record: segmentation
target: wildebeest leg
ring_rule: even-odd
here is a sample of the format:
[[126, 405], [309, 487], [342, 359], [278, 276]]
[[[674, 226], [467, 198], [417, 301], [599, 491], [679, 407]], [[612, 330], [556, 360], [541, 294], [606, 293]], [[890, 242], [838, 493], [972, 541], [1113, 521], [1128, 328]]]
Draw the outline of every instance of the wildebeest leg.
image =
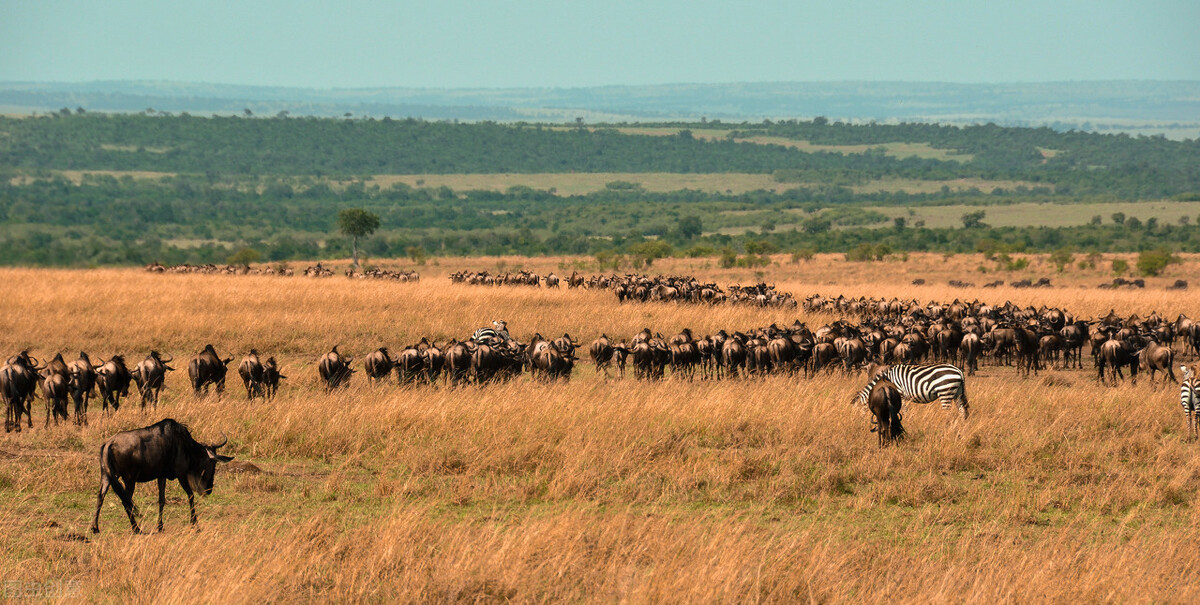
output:
[[110, 487], [110, 482], [109, 478], [105, 473], [101, 473], [101, 478], [100, 487], [98, 492], [96, 509], [91, 529], [92, 533], [99, 533], [99, 519], [103, 501]]
[[162, 532], [163, 530], [163, 512], [165, 504], [165, 499], [166, 479], [162, 477], [157, 479], [158, 489], [158, 518], [157, 531]]
[[137, 519], [139, 512], [133, 500], [134, 488], [136, 484], [132, 479], [128, 478], [122, 480], [113, 476], [110, 480], [112, 489], [120, 499], [130, 520], [133, 533], [141, 533]]
[[187, 495], [190, 512], [190, 523], [194, 525], [196, 524], [198, 520], [195, 508], [193, 491], [186, 480], [186, 477], [179, 477], [179, 483]]

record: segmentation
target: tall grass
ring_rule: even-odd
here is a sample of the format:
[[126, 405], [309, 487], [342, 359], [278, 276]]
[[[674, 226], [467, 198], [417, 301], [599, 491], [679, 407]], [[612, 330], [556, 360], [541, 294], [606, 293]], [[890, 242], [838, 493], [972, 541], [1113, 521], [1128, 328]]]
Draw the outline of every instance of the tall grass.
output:
[[[137, 271], [2, 271], [15, 294], [0, 304], [0, 348], [32, 347], [36, 355], [122, 352], [137, 360], [151, 347], [177, 354], [177, 366], [208, 341], [229, 356], [254, 348], [279, 356], [289, 377], [277, 400], [247, 404], [234, 377], [224, 397], [194, 398], [176, 371], [157, 412], [129, 403], [114, 415], [93, 410], [91, 426], [41, 429], [0, 437], [0, 575], [17, 582], [77, 581], [79, 599], [147, 602], [374, 601], [844, 601], [865, 602], [1193, 601], [1200, 597], [1196, 492], [1200, 485], [1200, 444], [1186, 441], [1174, 389], [1140, 384], [1101, 389], [1090, 372], [1056, 372], [1053, 378], [1017, 379], [1014, 369], [986, 367], [968, 382], [973, 414], [966, 423], [932, 405], [908, 405], [903, 419], [910, 434], [900, 446], [879, 450], [866, 418], [848, 403], [862, 376], [776, 377], [718, 382], [604, 380], [583, 364], [570, 384], [511, 383], [466, 388], [368, 386], [356, 375], [349, 389], [326, 396], [317, 386], [313, 361], [333, 343], [359, 355], [376, 347], [462, 334], [502, 316], [516, 333], [629, 336], [645, 325], [669, 335], [685, 325], [700, 332], [814, 318], [796, 311], [617, 304], [607, 293], [451, 286], [427, 269], [420, 284], [244, 277], [147, 275]], [[215, 494], [198, 502], [200, 525], [190, 528], [181, 489], [171, 485], [164, 533], [132, 537], [117, 499], [108, 495], [98, 537], [85, 533], [95, 506], [98, 444], [113, 433], [170, 416], [188, 423], [202, 441], [228, 434], [235, 461], [218, 472]], [[910, 287], [907, 274], [949, 272], [939, 259], [845, 273], [831, 262], [771, 268], [783, 290], [949, 299], [963, 293], [943, 286]], [[1090, 313], [1145, 311], [1197, 313], [1186, 292], [1130, 293], [1069, 288], [1032, 291], [980, 290], [992, 300], [1066, 305]], [[155, 515], [153, 484], [144, 484], [136, 498], [147, 517]], [[739, 274], [711, 271], [724, 284]]]

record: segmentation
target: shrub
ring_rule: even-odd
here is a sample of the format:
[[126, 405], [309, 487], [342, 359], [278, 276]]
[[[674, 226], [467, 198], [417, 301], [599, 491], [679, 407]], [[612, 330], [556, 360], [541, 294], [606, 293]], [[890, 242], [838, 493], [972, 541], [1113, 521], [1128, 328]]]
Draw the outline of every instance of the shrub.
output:
[[1111, 264], [1113, 274], [1116, 276], [1122, 276], [1129, 270], [1129, 263], [1123, 259], [1114, 259]]
[[1174, 257], [1168, 250], [1162, 249], [1147, 251], [1140, 252], [1136, 262], [1137, 268], [1142, 275], [1151, 277], [1159, 275], [1168, 265], [1173, 263], [1178, 262], [1178, 258]]

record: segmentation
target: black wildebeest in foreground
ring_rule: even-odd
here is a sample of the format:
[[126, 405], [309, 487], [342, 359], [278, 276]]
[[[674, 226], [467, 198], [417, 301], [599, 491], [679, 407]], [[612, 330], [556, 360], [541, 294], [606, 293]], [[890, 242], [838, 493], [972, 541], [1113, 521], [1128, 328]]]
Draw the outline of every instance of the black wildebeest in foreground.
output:
[[165, 489], [167, 480], [178, 480], [188, 499], [192, 525], [197, 522], [194, 500], [194, 491], [206, 496], [213, 488], [216, 463], [230, 461], [232, 456], [220, 455], [216, 452], [228, 442], [227, 437], [220, 444], [208, 445], [195, 441], [186, 426], [172, 419], [165, 419], [151, 426], [118, 433], [105, 442], [100, 449], [100, 483], [95, 514], [91, 528], [93, 533], [99, 533], [99, 517], [104, 498], [110, 486], [120, 499], [128, 516], [134, 533], [139, 533], [138, 510], [132, 499], [136, 483], [157, 480], [159, 490], [158, 505], [158, 531], [163, 530], [162, 515], [165, 502]]
[[209, 385], [215, 385], [218, 394], [223, 393], [228, 366], [234, 357], [220, 358], [215, 351], [213, 345], [209, 344], [197, 355], [189, 361], [188, 370], [190, 380], [195, 394], [201, 395], [202, 391], [206, 393]]
[[877, 382], [872, 389], [867, 399], [868, 408], [873, 417], [871, 431], [878, 433], [878, 444], [881, 448], [904, 437], [904, 430], [901, 423], [902, 395], [894, 384], [888, 380], [884, 379]]

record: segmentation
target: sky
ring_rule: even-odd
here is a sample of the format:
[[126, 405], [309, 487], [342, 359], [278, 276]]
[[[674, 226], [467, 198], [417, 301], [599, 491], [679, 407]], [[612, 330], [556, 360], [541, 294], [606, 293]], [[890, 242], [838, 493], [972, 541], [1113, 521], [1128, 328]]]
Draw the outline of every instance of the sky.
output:
[[927, 0], [741, 1], [685, 0], [377, 1], [355, 0], [0, 0], [0, 81], [67, 82], [146, 80], [319, 88], [415, 87], [420, 88], [490, 88], [802, 81], [1027, 82], [1111, 80], [1200, 80], [1200, 0]]

